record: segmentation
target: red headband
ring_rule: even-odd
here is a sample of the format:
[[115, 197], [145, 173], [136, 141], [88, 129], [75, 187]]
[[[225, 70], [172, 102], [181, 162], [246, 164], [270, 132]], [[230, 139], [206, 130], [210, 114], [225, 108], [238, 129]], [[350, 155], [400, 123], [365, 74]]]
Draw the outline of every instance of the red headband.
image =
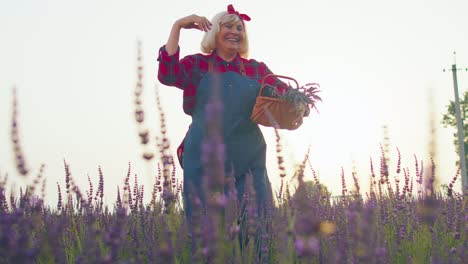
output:
[[240, 19], [246, 21], [250, 21], [251, 19], [248, 15], [239, 13], [239, 12], [235, 10], [232, 4], [230, 4], [229, 6], [228, 4], [227, 11], [229, 14], [233, 14], [237, 15]]

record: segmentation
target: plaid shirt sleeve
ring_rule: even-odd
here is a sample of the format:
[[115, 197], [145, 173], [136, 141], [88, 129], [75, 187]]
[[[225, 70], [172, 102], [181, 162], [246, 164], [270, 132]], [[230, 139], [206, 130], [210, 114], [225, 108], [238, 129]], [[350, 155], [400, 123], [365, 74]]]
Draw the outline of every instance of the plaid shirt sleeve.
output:
[[183, 90], [189, 86], [190, 86], [189, 80], [191, 79], [191, 70], [194, 61], [192, 56], [188, 56], [183, 59], [179, 61], [180, 52], [180, 48], [178, 48], [175, 54], [171, 55], [168, 54], [164, 46], [160, 48], [159, 53], [158, 59], [159, 63], [158, 74], [158, 80], [163, 84], [169, 86], [173, 86]]
[[[246, 75], [253, 79], [258, 81], [261, 85], [261, 83], [264, 77], [270, 74], [274, 73], [269, 69], [265, 63], [254, 60], [253, 59], [247, 60], [244, 59], [244, 63], [246, 72]], [[286, 83], [282, 82], [279, 78], [274, 77], [272, 78], [268, 78], [265, 80], [265, 84], [267, 84], [271, 86], [276, 87], [279, 93], [281, 94], [289, 88], [289, 87]]]
[[180, 47], [175, 54], [169, 56], [164, 46], [160, 48], [158, 60], [159, 61], [158, 80], [163, 84], [169, 86], [173, 86], [183, 90], [183, 109], [186, 114], [191, 115], [195, 104], [196, 91], [201, 77], [201, 67], [206, 71], [208, 67], [206, 60], [203, 60], [203, 57], [196, 54], [187, 56], [179, 61], [180, 51]]

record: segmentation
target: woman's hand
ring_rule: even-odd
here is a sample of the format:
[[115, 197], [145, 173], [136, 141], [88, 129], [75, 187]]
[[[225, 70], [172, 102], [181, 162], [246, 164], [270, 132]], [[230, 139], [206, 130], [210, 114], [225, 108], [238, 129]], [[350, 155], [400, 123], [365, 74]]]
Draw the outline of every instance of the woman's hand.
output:
[[201, 30], [206, 32], [210, 30], [212, 25], [210, 21], [205, 17], [196, 15], [197, 14], [193, 14], [182, 18], [176, 21], [175, 24], [180, 28], [189, 29], [193, 29], [193, 28]]
[[294, 130], [298, 128], [302, 125], [303, 121], [303, 117], [299, 117], [301, 118], [297, 118], [294, 122], [293, 120], [292, 126], [290, 130]]
[[298, 107], [291, 111], [295, 111], [297, 115], [298, 115], [296, 119], [292, 121], [292, 129], [290, 130], [294, 130], [300, 127], [303, 123], [303, 118], [304, 116], [308, 116], [310, 111], [306, 103], [301, 103], [300, 107]]
[[299, 117], [292, 121], [292, 128], [289, 130], [294, 130], [300, 127], [303, 123], [303, 115], [300, 115]]
[[166, 50], [169, 55], [173, 55], [177, 52], [179, 43], [180, 31], [182, 28], [186, 29], [190, 29], [195, 28], [206, 32], [210, 30], [212, 24], [206, 17], [202, 17], [194, 14], [189, 16], [184, 17], [176, 21], [173, 25], [167, 42], [165, 46]]

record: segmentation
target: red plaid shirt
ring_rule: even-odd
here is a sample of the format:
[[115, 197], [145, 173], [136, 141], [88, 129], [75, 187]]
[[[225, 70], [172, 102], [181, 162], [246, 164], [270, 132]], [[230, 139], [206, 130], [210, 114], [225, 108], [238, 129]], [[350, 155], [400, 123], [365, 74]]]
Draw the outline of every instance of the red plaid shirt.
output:
[[[200, 54], [188, 55], [179, 61], [179, 47], [175, 54], [169, 56], [164, 46], [160, 48], [158, 59], [159, 63], [158, 78], [161, 83], [168, 86], [174, 86], [183, 90], [183, 109], [186, 114], [191, 115], [195, 104], [197, 88], [201, 79], [208, 71], [208, 62], [210, 58], [214, 57], [213, 71], [223, 73], [230, 71], [240, 73], [240, 61], [243, 62], [245, 69], [245, 75], [261, 83], [262, 79], [267, 75], [272, 73], [268, 67], [264, 63], [251, 59], [245, 59], [237, 55], [231, 63], [225, 61], [214, 53], [208, 55]], [[277, 87], [280, 93], [289, 87], [277, 78], [268, 78], [264, 83]]]

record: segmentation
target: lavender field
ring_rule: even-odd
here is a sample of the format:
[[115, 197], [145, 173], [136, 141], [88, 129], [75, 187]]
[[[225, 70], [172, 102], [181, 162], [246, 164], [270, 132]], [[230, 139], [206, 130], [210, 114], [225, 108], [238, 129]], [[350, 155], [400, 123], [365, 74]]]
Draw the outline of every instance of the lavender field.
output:
[[[64, 160], [65, 186], [57, 184], [58, 200], [56, 205], [45, 204], [44, 177], [42, 170], [35, 176], [30, 176], [21, 149], [16, 111], [13, 111], [12, 134], [18, 177], [33, 177], [33, 185], [20, 187], [18, 197], [8, 192], [9, 182], [6, 176], [0, 174], [0, 263], [464, 263], [468, 258], [467, 227], [468, 217], [467, 211], [468, 197], [453, 188], [460, 175], [455, 175], [445, 188], [438, 189], [434, 167], [429, 172], [415, 156], [412, 168], [403, 166], [399, 155], [396, 167], [389, 167], [384, 149], [378, 162], [370, 161], [370, 189], [362, 190], [355, 174], [352, 183], [345, 182], [344, 170], [341, 175], [342, 191], [340, 197], [332, 197], [325, 186], [321, 184], [307, 154], [296, 171], [285, 171], [280, 136], [276, 132], [276, 147], [279, 175], [269, 175], [283, 179], [280, 188], [267, 208], [258, 208], [252, 183], [248, 180], [242, 200], [238, 201], [233, 179], [225, 174], [217, 159], [222, 142], [215, 130], [206, 144], [206, 173], [213, 176], [203, 182], [203, 190], [208, 194], [205, 204], [195, 197], [192, 206], [196, 212], [190, 224], [186, 221], [182, 204], [182, 184], [178, 180], [165, 125], [165, 118], [158, 99], [161, 124], [157, 154], [145, 151], [142, 158], [154, 161], [157, 156], [161, 157], [155, 169], [154, 186], [144, 186], [129, 164], [126, 178], [121, 184], [112, 206], [104, 205], [106, 189], [116, 187], [105, 185], [103, 172], [99, 169], [99, 179], [89, 179], [89, 186], [84, 191], [75, 184], [69, 164]], [[140, 78], [135, 89], [135, 118], [140, 131], [139, 136], [143, 145], [148, 143], [149, 133], [143, 129], [145, 120], [140, 98], [142, 87]], [[306, 169], [313, 173], [313, 181], [304, 181]]]
[[[463, 263], [467, 258], [466, 225], [467, 219], [466, 208], [468, 198], [452, 190], [453, 182], [448, 186], [447, 194], [433, 193], [422, 184], [421, 170], [416, 167], [413, 175], [406, 169], [386, 170], [383, 166], [377, 176], [372, 172], [371, 187], [364, 196], [359, 193], [359, 185], [355, 181], [353, 191], [348, 191], [348, 185], [343, 181], [343, 195], [334, 200], [316, 178], [314, 182], [304, 182], [301, 177], [302, 171], [297, 172], [299, 184], [295, 193], [286, 192], [277, 194], [276, 205], [271, 208], [264, 217], [259, 216], [252, 187], [244, 196], [243, 202], [238, 204], [234, 188], [207, 201], [206, 207], [197, 214], [191, 226], [192, 236], [188, 236], [188, 228], [183, 211], [180, 206], [181, 188], [176, 184], [169, 164], [160, 171], [151, 194], [151, 203], [143, 204], [144, 189], [137, 179], [130, 179], [131, 167], [112, 208], [103, 205], [104, 183], [102, 173], [96, 188], [91, 183], [85, 195], [73, 182], [67, 163], [65, 165], [66, 186], [57, 186], [60, 199], [55, 207], [45, 205], [35, 185], [21, 189], [19, 197], [7, 196], [5, 190], [6, 180], [0, 184], [0, 263], [7, 263]], [[405, 182], [392, 184], [393, 174], [404, 173]], [[229, 186], [233, 182], [227, 177], [224, 183]], [[43, 175], [39, 174], [34, 182], [39, 183]]]

